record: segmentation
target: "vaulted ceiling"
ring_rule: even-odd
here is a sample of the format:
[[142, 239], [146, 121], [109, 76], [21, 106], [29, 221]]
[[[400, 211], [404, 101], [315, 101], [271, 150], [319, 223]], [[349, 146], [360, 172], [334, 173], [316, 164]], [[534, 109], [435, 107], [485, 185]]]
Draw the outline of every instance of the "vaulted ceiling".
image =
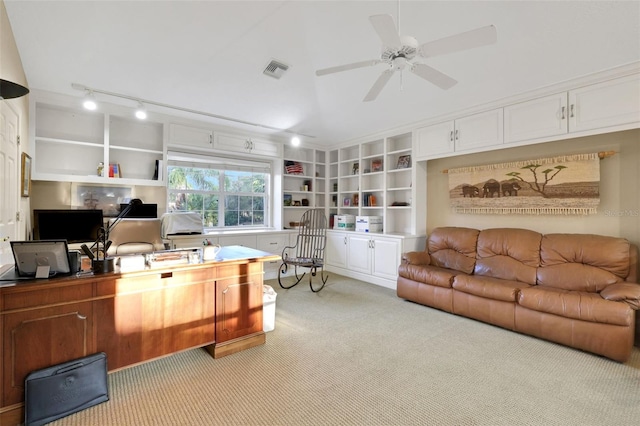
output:
[[[420, 121], [617, 66], [640, 61], [640, 1], [440, 1], [84, 1], [4, 1], [30, 88], [82, 96], [71, 84], [78, 83], [103, 90], [310, 135], [309, 142], [331, 144]], [[399, 20], [400, 34], [413, 36], [422, 43], [491, 24], [497, 26], [497, 44], [420, 60], [458, 80], [458, 84], [445, 91], [406, 71], [396, 73], [374, 102], [361, 101], [386, 66], [382, 64], [319, 77], [315, 70], [380, 57], [381, 43], [369, 20], [369, 15], [388, 14]], [[263, 70], [273, 58], [290, 67], [280, 80], [263, 75]]]

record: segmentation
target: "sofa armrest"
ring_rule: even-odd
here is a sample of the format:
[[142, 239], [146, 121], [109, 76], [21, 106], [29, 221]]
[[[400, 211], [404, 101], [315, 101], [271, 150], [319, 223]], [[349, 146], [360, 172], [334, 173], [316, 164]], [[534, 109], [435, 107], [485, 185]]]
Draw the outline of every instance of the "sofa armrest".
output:
[[628, 303], [634, 310], [640, 310], [640, 285], [636, 283], [623, 282], [614, 284], [608, 286], [600, 292], [601, 297], [607, 300], [616, 301], [622, 301]]
[[402, 264], [425, 265], [430, 265], [430, 257], [427, 251], [415, 251], [413, 252], [407, 252], [402, 254]]

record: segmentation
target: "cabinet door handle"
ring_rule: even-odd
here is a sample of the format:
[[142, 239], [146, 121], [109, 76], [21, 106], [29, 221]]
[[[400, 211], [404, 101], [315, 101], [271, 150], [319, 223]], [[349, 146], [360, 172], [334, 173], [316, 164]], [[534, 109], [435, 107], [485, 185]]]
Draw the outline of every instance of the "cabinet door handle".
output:
[[574, 104], [571, 104], [570, 107], [570, 116], [571, 118], [575, 117], [574, 110]]
[[347, 238], [345, 235], [344, 239], [344, 243], [346, 246], [347, 242]]
[[453, 141], [454, 139], [454, 131], [452, 131], [454, 130], [450, 131], [450, 141]]
[[459, 140], [459, 130], [455, 130], [455, 139], [458, 140]]
[[209, 142], [212, 146], [213, 142], [213, 134], [210, 134], [209, 137]]
[[566, 107], [564, 106], [562, 106], [561, 111], [561, 119], [564, 120], [566, 118], [565, 113]]

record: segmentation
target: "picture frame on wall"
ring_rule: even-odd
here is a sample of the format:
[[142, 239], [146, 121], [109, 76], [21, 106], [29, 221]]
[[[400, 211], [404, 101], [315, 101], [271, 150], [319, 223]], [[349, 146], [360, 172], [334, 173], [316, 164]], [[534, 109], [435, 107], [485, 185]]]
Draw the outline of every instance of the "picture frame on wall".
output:
[[32, 160], [30, 156], [23, 152], [21, 158], [21, 197], [29, 197], [31, 192], [31, 164]]
[[79, 209], [93, 209], [102, 210], [104, 217], [115, 217], [119, 214], [120, 204], [129, 202], [133, 198], [132, 187], [122, 187], [72, 183], [72, 208]]

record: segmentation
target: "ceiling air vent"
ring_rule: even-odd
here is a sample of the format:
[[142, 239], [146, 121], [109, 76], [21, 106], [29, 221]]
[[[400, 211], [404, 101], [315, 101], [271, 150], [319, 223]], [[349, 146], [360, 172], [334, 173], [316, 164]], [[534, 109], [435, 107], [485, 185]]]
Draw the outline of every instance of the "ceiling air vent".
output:
[[284, 73], [288, 70], [289, 66], [277, 61], [272, 60], [263, 71], [264, 74], [277, 79], [280, 79]]

